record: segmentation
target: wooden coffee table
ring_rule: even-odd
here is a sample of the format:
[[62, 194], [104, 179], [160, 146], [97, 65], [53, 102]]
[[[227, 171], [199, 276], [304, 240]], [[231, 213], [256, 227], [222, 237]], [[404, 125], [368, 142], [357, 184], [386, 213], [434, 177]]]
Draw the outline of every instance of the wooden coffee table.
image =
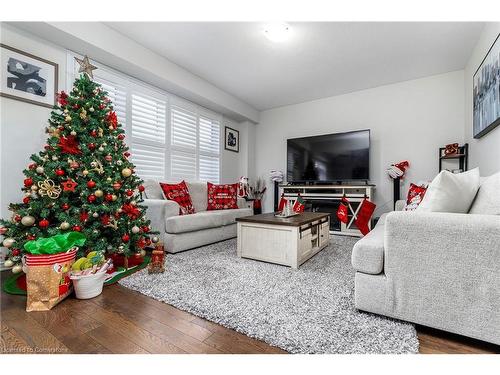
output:
[[264, 261], [288, 266], [296, 268], [327, 246], [329, 242], [329, 213], [307, 212], [288, 218], [276, 218], [273, 213], [237, 218], [237, 254], [241, 257]]

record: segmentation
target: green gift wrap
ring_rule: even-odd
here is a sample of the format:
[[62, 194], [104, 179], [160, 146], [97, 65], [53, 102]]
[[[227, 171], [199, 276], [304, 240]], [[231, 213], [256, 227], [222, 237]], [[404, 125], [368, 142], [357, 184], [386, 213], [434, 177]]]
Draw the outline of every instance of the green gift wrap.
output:
[[56, 254], [68, 251], [69, 250], [76, 246], [82, 246], [85, 244], [86, 240], [85, 236], [82, 233], [73, 231], [62, 234], [55, 235], [51, 237], [45, 238], [40, 238], [36, 240], [25, 242], [24, 248], [27, 252], [34, 255], [51, 254]]

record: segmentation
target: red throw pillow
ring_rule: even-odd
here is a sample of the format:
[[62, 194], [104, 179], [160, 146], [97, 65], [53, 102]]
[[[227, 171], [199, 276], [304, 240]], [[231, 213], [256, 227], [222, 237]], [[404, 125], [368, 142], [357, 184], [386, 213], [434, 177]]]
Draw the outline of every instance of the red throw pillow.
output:
[[410, 186], [405, 206], [403, 209], [405, 211], [412, 211], [416, 209], [421, 202], [426, 192], [427, 188], [426, 186], [421, 186], [411, 183]]
[[189, 192], [188, 188], [184, 180], [180, 184], [175, 184], [159, 183], [164, 193], [166, 199], [174, 201], [178, 203], [180, 207], [179, 214], [182, 215], [190, 214], [194, 214], [195, 212]]
[[234, 209], [238, 209], [237, 202], [237, 195], [239, 184], [237, 183], [233, 184], [217, 185], [207, 182], [207, 191], [208, 199], [207, 210], [215, 210]]

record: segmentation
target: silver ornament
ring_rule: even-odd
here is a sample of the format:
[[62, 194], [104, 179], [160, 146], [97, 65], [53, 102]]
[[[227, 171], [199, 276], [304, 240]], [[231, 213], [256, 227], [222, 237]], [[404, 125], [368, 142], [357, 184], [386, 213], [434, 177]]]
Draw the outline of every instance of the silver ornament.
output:
[[134, 226], [131, 228], [131, 232], [135, 234], [139, 233], [140, 232], [140, 228], [138, 226]]
[[36, 173], [41, 174], [45, 173], [44, 172], [44, 167], [40, 166], [39, 165], [36, 169]]
[[60, 229], [62, 230], [66, 230], [69, 229], [70, 225], [68, 222], [62, 222], [60, 225]]
[[99, 214], [96, 212], [95, 212], [91, 215], [95, 218], [99, 217]]
[[10, 238], [5, 238], [3, 241], [3, 246], [7, 248], [9, 248], [17, 241], [13, 238], [8, 237]]
[[54, 161], [58, 160], [58, 158], [55, 154], [53, 157], [52, 155], [52, 160]]
[[20, 264], [16, 264], [12, 269], [12, 273], [16, 274], [21, 272], [22, 270], [22, 266]]
[[151, 237], [153, 238], [151, 239], [153, 243], [158, 243], [159, 242], [159, 238], [157, 236], [153, 236], [155, 237]]
[[11, 259], [7, 259], [4, 263], [5, 268], [6, 267], [10, 267], [9, 268], [13, 266], [14, 264], [14, 263]]

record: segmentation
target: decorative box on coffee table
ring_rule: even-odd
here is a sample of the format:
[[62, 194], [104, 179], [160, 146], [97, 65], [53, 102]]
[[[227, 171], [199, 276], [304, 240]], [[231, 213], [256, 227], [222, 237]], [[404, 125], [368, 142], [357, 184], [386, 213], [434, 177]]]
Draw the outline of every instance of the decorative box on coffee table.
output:
[[288, 266], [296, 268], [327, 246], [329, 242], [329, 213], [305, 212], [299, 215], [286, 218], [276, 217], [274, 213], [264, 214], [237, 218], [237, 253], [239, 257], [264, 261]]

